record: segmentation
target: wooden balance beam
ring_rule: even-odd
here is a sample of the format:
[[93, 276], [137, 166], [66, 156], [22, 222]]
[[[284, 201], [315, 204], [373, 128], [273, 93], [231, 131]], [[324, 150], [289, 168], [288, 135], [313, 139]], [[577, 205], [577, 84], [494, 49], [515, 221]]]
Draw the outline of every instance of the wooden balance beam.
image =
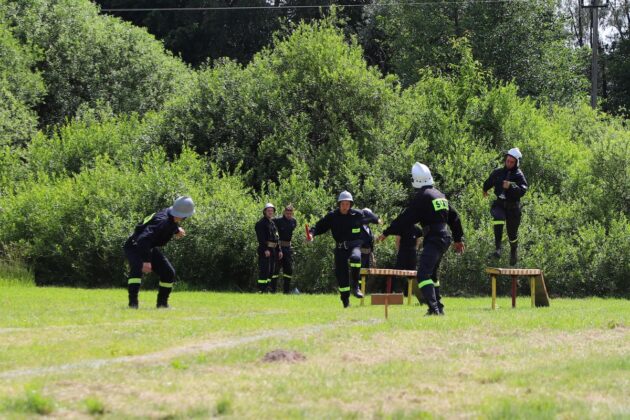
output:
[[542, 270], [538, 269], [508, 268], [499, 268], [489, 267], [485, 269], [486, 273], [490, 274], [491, 279], [492, 297], [492, 310], [496, 309], [496, 282], [497, 276], [504, 275], [511, 276], [512, 280], [512, 288], [511, 292], [512, 300], [512, 307], [516, 307], [516, 296], [517, 280], [519, 276], [525, 276], [530, 278], [530, 287], [531, 307], [549, 306], [549, 298], [543, 276]]
[[[417, 273], [415, 270], [401, 270], [393, 269], [371, 268], [362, 268], [360, 272], [362, 282], [361, 287], [362, 293], [365, 297], [366, 291], [366, 280], [368, 275], [383, 276], [387, 277], [387, 294], [375, 294], [372, 304], [403, 304], [400, 300], [400, 295], [396, 294], [391, 294], [391, 281], [392, 277], [406, 277], [408, 280], [408, 300], [407, 304], [411, 306], [411, 300], [413, 289], [413, 281], [416, 277]], [[364, 306], [364, 297], [361, 300], [361, 305]]]

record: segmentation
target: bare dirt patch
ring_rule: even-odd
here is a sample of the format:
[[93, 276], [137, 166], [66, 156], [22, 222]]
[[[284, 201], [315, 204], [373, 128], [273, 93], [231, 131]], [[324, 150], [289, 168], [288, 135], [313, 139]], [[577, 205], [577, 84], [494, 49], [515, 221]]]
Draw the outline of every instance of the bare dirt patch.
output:
[[287, 362], [291, 363], [296, 362], [300, 362], [306, 360], [306, 357], [302, 354], [296, 351], [286, 350], [281, 349], [277, 349], [267, 353], [262, 359], [263, 362]]

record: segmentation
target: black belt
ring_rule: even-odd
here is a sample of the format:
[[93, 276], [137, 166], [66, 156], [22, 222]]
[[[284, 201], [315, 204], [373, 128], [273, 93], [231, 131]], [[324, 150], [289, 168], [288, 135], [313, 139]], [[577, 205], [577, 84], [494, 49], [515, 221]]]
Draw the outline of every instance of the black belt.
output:
[[279, 242], [281, 247], [287, 247], [285, 248], [291, 247], [291, 241], [284, 241], [280, 240], [280, 242]]
[[429, 235], [429, 234], [448, 233], [447, 228], [447, 224], [445, 223], [432, 223], [434, 224], [430, 224], [423, 226], [422, 225], [423, 236], [425, 237]]
[[356, 247], [360, 245], [362, 241], [360, 240], [355, 240], [353, 241], [347, 241], [337, 242], [336, 244], [336, 248], [341, 249], [348, 249]]

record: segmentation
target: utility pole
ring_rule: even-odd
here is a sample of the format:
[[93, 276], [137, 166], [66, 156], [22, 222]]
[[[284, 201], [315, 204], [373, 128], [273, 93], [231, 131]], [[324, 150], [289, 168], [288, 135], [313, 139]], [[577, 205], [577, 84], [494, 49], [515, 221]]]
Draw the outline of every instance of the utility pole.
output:
[[598, 74], [598, 49], [599, 45], [598, 22], [598, 0], [593, 0], [593, 8], [591, 9], [592, 15], [592, 43], [591, 41], [592, 54], [591, 91], [591, 106], [594, 110], [597, 106]]
[[585, 5], [584, 0], [580, 0], [580, 6], [583, 8], [587, 8], [591, 9], [591, 16], [592, 32], [591, 43], [592, 53], [591, 92], [591, 105], [594, 110], [597, 106], [598, 76], [599, 71], [598, 62], [599, 35], [598, 30], [598, 22], [599, 16], [598, 12], [599, 8], [603, 8], [608, 7], [608, 1], [605, 3], [600, 5], [597, 0], [592, 0], [591, 5]]

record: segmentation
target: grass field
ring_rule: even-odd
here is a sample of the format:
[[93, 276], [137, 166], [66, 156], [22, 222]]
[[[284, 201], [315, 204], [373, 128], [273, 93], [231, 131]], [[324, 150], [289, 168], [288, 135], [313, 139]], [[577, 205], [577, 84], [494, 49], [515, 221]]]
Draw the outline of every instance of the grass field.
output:
[[[630, 302], [626, 300], [552, 300], [550, 308], [530, 309], [528, 297], [520, 298], [517, 309], [511, 309], [508, 296], [499, 300], [500, 310], [490, 311], [490, 298], [445, 298], [447, 316], [424, 318], [424, 309], [417, 306], [391, 306], [389, 322], [384, 320], [383, 307], [359, 307], [357, 300], [345, 311], [335, 295], [301, 295], [297, 296], [175, 292], [171, 298], [172, 310], [154, 310], [156, 291], [141, 291], [141, 309], [126, 309], [126, 291], [28, 287], [8, 279], [0, 280], [0, 418], [34, 417], [39, 414], [67, 418], [206, 418], [216, 416], [251, 418], [630, 418]], [[263, 361], [266, 354], [274, 350], [293, 351], [305, 356], [292, 361]]]

